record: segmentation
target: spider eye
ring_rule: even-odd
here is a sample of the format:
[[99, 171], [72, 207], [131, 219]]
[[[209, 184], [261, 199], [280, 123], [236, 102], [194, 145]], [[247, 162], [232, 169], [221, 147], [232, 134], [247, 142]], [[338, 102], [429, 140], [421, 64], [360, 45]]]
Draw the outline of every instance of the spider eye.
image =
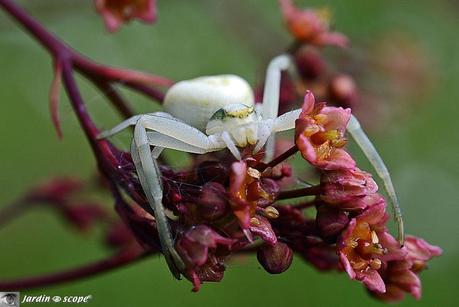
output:
[[218, 110], [212, 115], [211, 120], [222, 120], [227, 117], [226, 111], [222, 108]]
[[0, 301], [8, 306], [16, 306], [16, 302], [17, 296], [14, 294], [13, 294], [10, 293], [3, 296], [2, 296]]

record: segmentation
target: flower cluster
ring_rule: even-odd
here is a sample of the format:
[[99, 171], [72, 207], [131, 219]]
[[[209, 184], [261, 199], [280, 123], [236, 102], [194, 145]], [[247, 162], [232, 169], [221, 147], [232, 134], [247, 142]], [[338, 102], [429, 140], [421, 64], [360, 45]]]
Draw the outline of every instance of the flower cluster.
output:
[[287, 73], [283, 73], [282, 77], [280, 99], [280, 113], [284, 113], [298, 106], [298, 102], [303, 96], [306, 89], [312, 90], [317, 96], [333, 105], [348, 107], [355, 107], [359, 101], [359, 92], [353, 77], [348, 74], [336, 71], [329, 66], [321, 53], [322, 48], [329, 46], [344, 48], [348, 46], [349, 42], [348, 38], [341, 33], [330, 31], [330, 11], [326, 9], [299, 9], [294, 5], [292, 0], [279, 0], [280, 6], [287, 29], [294, 40], [287, 52], [291, 54], [294, 61], [299, 78], [293, 78]]
[[333, 238], [339, 258], [340, 265], [351, 278], [362, 282], [376, 297], [389, 301], [395, 301], [403, 298], [403, 291], [410, 293], [416, 298], [420, 298], [420, 281], [416, 274], [420, 272], [430, 258], [441, 254], [441, 249], [430, 245], [421, 239], [413, 237], [408, 238], [406, 247], [400, 247], [399, 243], [389, 233], [386, 226], [387, 219], [385, 199], [377, 193], [378, 187], [371, 175], [357, 168], [355, 162], [343, 147], [346, 143], [344, 133], [350, 114], [350, 110], [336, 107], [327, 107], [322, 103], [316, 104], [312, 93], [307, 92], [299, 119], [296, 122], [296, 143], [304, 158], [321, 171], [320, 188], [321, 192], [316, 201], [318, 212], [316, 221], [323, 239]]
[[316, 46], [333, 45], [344, 47], [346, 46], [348, 42], [346, 37], [342, 34], [337, 32], [330, 32], [330, 17], [329, 11], [325, 9], [319, 10], [308, 9], [300, 10], [294, 6], [292, 0], [279, 0], [279, 1], [284, 18], [289, 31], [297, 40], [311, 44]]

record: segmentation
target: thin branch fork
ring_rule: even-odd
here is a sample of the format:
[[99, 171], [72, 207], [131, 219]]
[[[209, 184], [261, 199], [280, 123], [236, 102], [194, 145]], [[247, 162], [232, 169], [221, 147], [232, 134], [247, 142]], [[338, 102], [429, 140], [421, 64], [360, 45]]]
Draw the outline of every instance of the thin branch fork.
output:
[[100, 170], [111, 182], [122, 187], [131, 197], [135, 201], [141, 205], [150, 213], [151, 209], [146, 205], [144, 200], [129, 182], [128, 174], [122, 171], [122, 165], [120, 160], [121, 152], [108, 141], [98, 139], [99, 131], [87, 110], [74, 76], [75, 71], [80, 73], [94, 83], [107, 97], [123, 117], [130, 117], [133, 112], [131, 108], [113, 86], [115, 84], [125, 84], [129, 87], [161, 103], [164, 96], [155, 86], [165, 87], [170, 86], [173, 82], [165, 78], [131, 70], [104, 66], [96, 63], [76, 52], [49, 32], [45, 28], [11, 0], [0, 0], [0, 7], [15, 20], [50, 53], [54, 61], [55, 78], [52, 83], [50, 94], [50, 105], [53, 121], [60, 135], [60, 129], [57, 108], [60, 84], [64, 86], [72, 106], [93, 150]]

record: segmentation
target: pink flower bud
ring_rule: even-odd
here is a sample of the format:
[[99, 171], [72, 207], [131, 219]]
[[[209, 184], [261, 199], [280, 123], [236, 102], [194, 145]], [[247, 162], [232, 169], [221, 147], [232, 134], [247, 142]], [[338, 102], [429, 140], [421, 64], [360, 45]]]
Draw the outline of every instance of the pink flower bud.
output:
[[317, 211], [316, 222], [322, 237], [327, 238], [333, 237], [341, 233], [342, 231], [347, 225], [349, 221], [348, 215], [343, 211], [332, 208], [325, 206], [320, 206]]
[[322, 190], [321, 199], [327, 203], [334, 204], [351, 201], [356, 198], [363, 197], [374, 193], [377, 191], [378, 187], [370, 174], [356, 168], [354, 169], [328, 171], [323, 173], [321, 177], [321, 186]]
[[209, 249], [216, 249], [218, 244], [228, 247], [232, 245], [233, 241], [232, 239], [226, 238], [220, 235], [209, 227], [204, 225], [199, 225], [192, 228], [183, 234], [179, 239], [176, 244], [177, 251], [180, 253], [187, 265], [192, 268], [203, 266], [207, 261], [209, 253]]
[[317, 78], [325, 72], [326, 66], [325, 62], [320, 55], [317, 49], [312, 47], [302, 47], [295, 52], [294, 57], [297, 69], [301, 77], [308, 80], [315, 79]]
[[335, 76], [331, 79], [328, 87], [330, 99], [335, 103], [340, 106], [345, 107], [349, 107], [356, 103], [357, 97], [357, 87], [354, 80], [351, 76], [344, 74], [340, 74]]
[[202, 191], [198, 201], [198, 205], [197, 209], [201, 217], [207, 220], [215, 220], [220, 218], [226, 214], [228, 210], [229, 206], [228, 202], [226, 197], [224, 196], [226, 192], [225, 187], [218, 183], [214, 182], [209, 182], [202, 187]]

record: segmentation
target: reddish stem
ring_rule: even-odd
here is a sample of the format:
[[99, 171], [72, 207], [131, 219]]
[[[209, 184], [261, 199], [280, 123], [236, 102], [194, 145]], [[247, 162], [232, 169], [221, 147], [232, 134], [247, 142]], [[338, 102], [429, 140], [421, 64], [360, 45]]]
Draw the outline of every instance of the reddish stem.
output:
[[1, 208], [0, 213], [0, 228], [4, 227], [7, 224], [22, 214], [34, 205], [34, 203], [30, 202], [29, 202], [25, 199], [22, 198]]
[[128, 81], [124, 81], [123, 83], [125, 86], [137, 91], [142, 94], [148, 98], [150, 98], [160, 103], [162, 103], [164, 99], [164, 93], [150, 86], [149, 86]]
[[280, 192], [280, 193], [277, 199], [280, 200], [284, 199], [299, 198], [297, 197], [312, 196], [319, 195], [321, 191], [321, 189], [320, 184], [316, 186], [308, 187], [304, 188]]
[[85, 75], [97, 75], [107, 80], [121, 83], [128, 82], [134, 82], [146, 85], [153, 85], [165, 87], [170, 87], [174, 83], [172, 80], [159, 76], [133, 70], [106, 66], [98, 64], [83, 56], [75, 52], [72, 52], [75, 66], [77, 70]]
[[[115, 184], [119, 184], [133, 199], [151, 213], [151, 208], [145, 204], [144, 200], [135, 189], [131, 183], [129, 175], [122, 171], [122, 164], [120, 160], [121, 152], [115, 148], [107, 141], [97, 139], [99, 131], [87, 111], [73, 74], [75, 69], [79, 71], [91, 81], [107, 90], [105, 92], [111, 101], [124, 116], [132, 115], [132, 111], [120, 96], [108, 90], [111, 82], [127, 82], [139, 85], [135, 89], [151, 97], [152, 91], [143, 83], [152, 83], [163, 86], [171, 85], [172, 81], [164, 78], [130, 70], [107, 67], [95, 63], [73, 50], [47, 31], [37, 22], [11, 0], [0, 0], [0, 6], [20, 23], [25, 29], [29, 33], [49, 50], [55, 62], [60, 64], [62, 76], [62, 81], [76, 115], [89, 141], [101, 171], [107, 178]], [[157, 100], [163, 99], [161, 95], [154, 94]], [[106, 82], [105, 85], [99, 82]]]
[[[72, 62], [73, 67], [84, 76], [95, 83], [95, 79], [104, 80], [108, 83], [114, 82], [124, 84], [137, 91], [157, 101], [162, 102], [164, 96], [162, 92], [152, 86], [169, 87], [174, 83], [172, 80], [159, 76], [137, 71], [126, 69], [111, 67], [96, 63], [80, 54], [66, 45], [47, 30], [35, 20], [28, 15], [25, 11], [10, 0], [0, 0], [0, 6], [25, 28], [24, 29], [49, 51], [56, 62]], [[120, 99], [114, 98], [116, 95], [112, 95], [108, 98], [123, 115], [130, 109], [124, 101], [122, 106]], [[54, 119], [55, 124], [58, 121]]]
[[153, 251], [146, 251], [138, 245], [134, 245], [122, 251], [103, 260], [88, 264], [65, 271], [41, 276], [7, 281], [0, 281], [0, 288], [3, 291], [15, 291], [36, 288], [40, 288], [61, 283], [68, 282], [87, 277], [99, 274], [136, 262], [145, 258], [153, 253]]
[[293, 155], [298, 151], [298, 149], [296, 145], [293, 146], [282, 154], [275, 158], [271, 161], [268, 163], [259, 163], [256, 168], [261, 172], [271, 167], [273, 167], [279, 164]]

